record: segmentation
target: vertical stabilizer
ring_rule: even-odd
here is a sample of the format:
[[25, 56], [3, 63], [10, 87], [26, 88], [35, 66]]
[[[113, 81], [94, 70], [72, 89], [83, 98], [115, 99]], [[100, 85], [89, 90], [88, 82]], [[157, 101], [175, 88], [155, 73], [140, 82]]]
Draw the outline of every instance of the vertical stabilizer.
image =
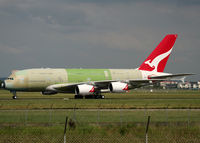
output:
[[142, 64], [138, 69], [140, 70], [151, 71], [159, 72], [163, 72], [173, 47], [174, 44], [178, 35], [176, 34], [168, 34], [170, 35], [166, 35], [165, 37], [158, 45], [154, 50]]

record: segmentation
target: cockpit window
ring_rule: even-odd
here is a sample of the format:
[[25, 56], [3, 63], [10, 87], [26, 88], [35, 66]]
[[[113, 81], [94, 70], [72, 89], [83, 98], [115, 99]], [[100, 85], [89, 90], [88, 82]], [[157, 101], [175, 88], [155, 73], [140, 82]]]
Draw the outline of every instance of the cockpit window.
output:
[[14, 78], [7, 78], [7, 80], [14, 80]]

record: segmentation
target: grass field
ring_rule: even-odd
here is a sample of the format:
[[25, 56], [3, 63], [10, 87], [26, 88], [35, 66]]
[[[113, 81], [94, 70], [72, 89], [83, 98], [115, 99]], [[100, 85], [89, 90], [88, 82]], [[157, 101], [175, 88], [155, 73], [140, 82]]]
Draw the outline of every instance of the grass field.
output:
[[9, 123], [20, 124], [36, 124], [34, 125], [41, 124], [63, 124], [65, 121], [65, 117], [67, 116], [72, 119], [80, 123], [97, 123], [95, 124], [101, 123], [105, 124], [116, 123], [120, 123], [124, 124], [129, 123], [142, 123], [146, 122], [148, 114], [149, 115], [151, 116], [151, 122], [159, 123], [166, 122], [174, 123], [181, 122], [192, 122], [199, 123], [200, 125], [200, 110], [145, 110], [134, 110], [128, 111], [118, 110], [120, 111], [114, 110], [74, 110], [76, 111], [70, 110], [2, 110], [0, 113], [1, 118], [0, 119], [0, 124], [5, 124]]
[[18, 100], [12, 100], [12, 96], [9, 92], [1, 90], [0, 93], [0, 109], [52, 109], [50, 108], [57, 109], [72, 109], [75, 107], [79, 109], [95, 109], [99, 108], [104, 109], [117, 109], [121, 108], [126, 109], [159, 109], [163, 109], [167, 108], [172, 109], [185, 109], [189, 108], [196, 109], [200, 109], [200, 91], [182, 90], [184, 91], [167, 91], [159, 90], [152, 93], [147, 90], [135, 90], [125, 94], [105, 94], [106, 99], [97, 100], [93, 99], [73, 99], [74, 95], [68, 94], [60, 94], [49, 96], [44, 96], [39, 93], [18, 93]]
[[147, 116], [150, 115], [151, 119], [149, 134], [149, 142], [160, 143], [175, 143], [179, 142], [198, 143], [200, 142], [200, 91], [178, 90], [179, 91], [171, 90], [168, 91], [158, 90], [152, 93], [147, 90], [135, 90], [125, 94], [105, 94], [106, 99], [97, 100], [93, 99], [73, 99], [73, 95], [60, 94], [51, 96], [44, 96], [39, 93], [18, 93], [18, 100], [13, 100], [10, 92], [0, 90], [0, 143], [9, 142], [23, 143], [32, 142], [47, 142], [52, 143], [63, 142], [63, 134], [66, 115], [71, 119], [75, 126], [68, 126], [67, 133], [67, 141], [70, 142], [100, 143], [113, 142], [122, 142], [127, 143], [138, 142], [136, 143], [144, 142], [144, 135]]
[[[145, 139], [145, 134], [144, 136], [145, 128], [142, 126], [132, 125], [120, 127], [109, 125], [111, 126], [97, 126], [91, 125], [86, 127], [88, 128], [79, 127], [67, 131], [67, 142], [72, 143], [113, 143], [144, 143]], [[5, 128], [3, 133], [0, 129], [0, 134], [1, 140], [0, 138], [0, 143], [10, 142], [19, 143], [30, 143], [34, 142], [47, 143], [63, 143], [63, 128], [60, 126], [52, 126], [32, 127], [25, 126], [21, 127], [15, 127], [14, 129], [9, 127]], [[194, 127], [176, 126], [152, 126], [151, 124], [148, 135], [149, 137], [149, 142], [154, 143], [199, 143], [200, 139], [200, 134], [199, 127], [193, 126]]]

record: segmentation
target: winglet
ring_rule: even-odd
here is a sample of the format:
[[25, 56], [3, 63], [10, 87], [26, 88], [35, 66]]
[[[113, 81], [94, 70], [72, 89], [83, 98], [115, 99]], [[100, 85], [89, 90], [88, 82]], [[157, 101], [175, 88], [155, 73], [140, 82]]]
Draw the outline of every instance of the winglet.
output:
[[174, 42], [175, 44], [176, 38], [179, 36], [176, 34], [169, 34], [165, 36], [165, 37], [158, 45], [153, 51], [141, 65], [139, 68], [139, 70], [151, 71], [162, 72], [163, 72], [169, 57], [171, 52], [173, 48]]

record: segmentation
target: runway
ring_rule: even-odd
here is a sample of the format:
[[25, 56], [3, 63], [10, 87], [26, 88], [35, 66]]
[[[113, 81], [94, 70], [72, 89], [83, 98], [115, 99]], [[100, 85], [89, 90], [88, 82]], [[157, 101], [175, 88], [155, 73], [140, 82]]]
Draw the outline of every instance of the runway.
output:
[[12, 99], [12, 97], [7, 97], [9, 98], [0, 98], [0, 100], [55, 100], [53, 99], [58, 100], [131, 100], [129, 99], [136, 100], [200, 100], [200, 98], [133, 98], [135, 97], [131, 98], [130, 97], [126, 98], [113, 98], [97, 99], [82, 99], [66, 98], [56, 98], [58, 97], [54, 98], [56, 97], [48, 98], [42, 98], [44, 97], [38, 98], [40, 97], [36, 98], [30, 98], [26, 97], [28, 98], [21, 97], [23, 98], [18, 97], [17, 99]]

